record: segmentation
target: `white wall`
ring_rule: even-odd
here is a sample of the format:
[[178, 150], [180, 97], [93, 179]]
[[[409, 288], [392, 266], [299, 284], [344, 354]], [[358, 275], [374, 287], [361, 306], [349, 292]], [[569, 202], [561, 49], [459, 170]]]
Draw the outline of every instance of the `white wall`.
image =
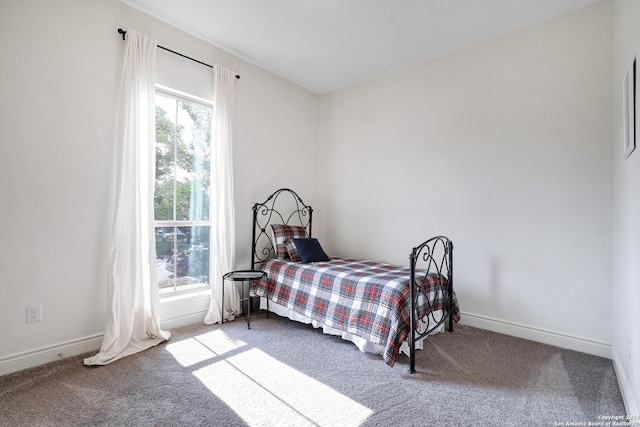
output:
[[[607, 2], [323, 97], [318, 107], [318, 97], [234, 56], [113, 0], [10, 1], [0, 3], [0, 109], [0, 198], [0, 374], [99, 346], [106, 310], [106, 251], [113, 196], [113, 139], [123, 43], [115, 28], [134, 28], [165, 45], [206, 62], [224, 64], [243, 76], [236, 86], [235, 157], [238, 267], [248, 267], [251, 205], [280, 186], [292, 187], [316, 208], [314, 230], [330, 253], [406, 263], [410, 248], [433, 234], [445, 233], [455, 241], [456, 287], [467, 322], [565, 345], [573, 339], [577, 347], [597, 353], [611, 351], [613, 321], [613, 354], [628, 405], [638, 393], [638, 315], [636, 310], [639, 243], [633, 220], [639, 215], [640, 199], [633, 189], [640, 179], [637, 152], [627, 161], [619, 156], [621, 118], [619, 97], [622, 68], [639, 43], [634, 18], [640, 15], [635, 0], [615, 0], [616, 54], [613, 68], [613, 2]], [[158, 58], [158, 81], [206, 97], [208, 86], [206, 70], [160, 52]], [[179, 300], [163, 304], [164, 325], [183, 316], [202, 315], [204, 298], [189, 314]], [[25, 305], [44, 304], [43, 322], [25, 323]]]
[[326, 228], [322, 241], [330, 254], [372, 258], [406, 264], [412, 247], [439, 233], [454, 240], [455, 286], [466, 322], [497, 330], [610, 356], [611, 346], [612, 207], [613, 61], [613, 2], [604, 2], [565, 16], [321, 97], [319, 188], [322, 206], [317, 212]]
[[[638, 190], [640, 182], [640, 137], [636, 137], [638, 147], [627, 160], [622, 155], [623, 149], [622, 82], [632, 57], [640, 55], [640, 2], [633, 0], [617, 0], [615, 4], [615, 56], [614, 101], [615, 119], [614, 123], [615, 135], [613, 147], [614, 172], [613, 261], [614, 265], [613, 286], [613, 351], [618, 375], [628, 413], [633, 414], [640, 414], [640, 285], [638, 279], [640, 275], [640, 197]], [[636, 124], [636, 133], [639, 128]]]
[[[13, 0], [0, 2], [0, 130], [0, 244], [0, 370], [0, 374], [68, 355], [98, 348], [106, 317], [106, 252], [112, 212], [114, 179], [114, 133], [118, 90], [124, 44], [116, 28], [132, 28], [153, 38], [163, 45], [205, 62], [227, 66], [242, 75], [236, 86], [234, 138], [236, 207], [237, 215], [238, 268], [249, 266], [251, 205], [282, 185], [291, 185], [291, 174], [296, 176], [295, 186], [312, 201], [316, 196], [317, 162], [299, 160], [317, 151], [318, 96], [119, 2], [111, 0], [59, 0], [55, 2], [32, 0]], [[185, 85], [179, 89], [206, 97], [208, 81], [206, 69], [162, 52], [158, 54], [158, 83]], [[162, 308], [164, 322], [203, 316], [206, 299], [201, 298], [185, 312], [183, 300], [172, 300]], [[28, 304], [43, 304], [43, 322], [27, 324], [25, 309]]]

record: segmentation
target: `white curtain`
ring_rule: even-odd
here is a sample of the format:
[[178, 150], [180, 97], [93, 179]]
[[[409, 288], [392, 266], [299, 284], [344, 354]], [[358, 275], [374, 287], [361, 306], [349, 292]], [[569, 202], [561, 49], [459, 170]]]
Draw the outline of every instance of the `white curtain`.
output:
[[232, 320], [240, 311], [241, 307], [238, 289], [233, 282], [224, 282], [225, 292], [224, 313], [222, 313], [222, 275], [233, 270], [235, 263], [235, 218], [233, 185], [232, 128], [233, 90], [236, 78], [232, 71], [223, 67], [213, 66], [214, 88], [212, 123], [211, 189], [212, 249], [210, 253], [210, 266], [212, 273], [211, 287], [212, 293], [209, 309], [205, 318], [205, 323], [210, 324], [220, 322], [222, 318]]
[[100, 352], [84, 361], [85, 365], [103, 365], [148, 348], [170, 338], [170, 333], [161, 330], [159, 320], [159, 298], [156, 275], [155, 235], [153, 227], [153, 220], [155, 165], [155, 108], [154, 103], [156, 42], [130, 29], [127, 33], [117, 125], [116, 156], [116, 188], [115, 215], [110, 243], [109, 256], [108, 296], [110, 304], [105, 332]]

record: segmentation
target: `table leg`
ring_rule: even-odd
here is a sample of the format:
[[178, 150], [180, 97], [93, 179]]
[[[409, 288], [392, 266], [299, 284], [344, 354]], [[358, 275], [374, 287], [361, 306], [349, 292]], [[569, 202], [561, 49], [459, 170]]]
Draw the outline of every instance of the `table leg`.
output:
[[221, 311], [221, 319], [222, 317], [221, 324], [225, 323], [224, 322], [224, 290], [225, 280], [223, 275], [222, 282], [222, 299], [221, 304], [222, 308]]
[[[247, 284], [247, 321], [248, 329], [250, 329], [250, 318], [251, 308], [250, 291], [251, 281], [248, 281]], [[243, 289], [244, 291], [244, 286]]]

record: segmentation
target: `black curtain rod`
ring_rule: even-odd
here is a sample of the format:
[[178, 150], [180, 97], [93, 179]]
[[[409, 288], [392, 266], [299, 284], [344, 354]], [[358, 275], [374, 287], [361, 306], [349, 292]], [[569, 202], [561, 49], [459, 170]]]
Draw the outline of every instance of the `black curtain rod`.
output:
[[[213, 68], [213, 66], [203, 62], [187, 56], [178, 52], [172, 50], [159, 45], [157, 45], [157, 47], [164, 50], [182, 57], [210, 68]], [[122, 39], [125, 40], [126, 31], [120, 28], [117, 29], [118, 33], [122, 35]], [[240, 75], [235, 75], [236, 79], [240, 79]]]

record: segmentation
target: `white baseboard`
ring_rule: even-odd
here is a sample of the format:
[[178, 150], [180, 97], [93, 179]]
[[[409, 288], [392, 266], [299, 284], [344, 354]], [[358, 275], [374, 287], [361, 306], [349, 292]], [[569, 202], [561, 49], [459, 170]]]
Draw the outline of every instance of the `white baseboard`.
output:
[[580, 337], [573, 336], [561, 333], [528, 326], [468, 313], [462, 312], [460, 324], [471, 326], [504, 334], [534, 341], [555, 346], [611, 359], [612, 357], [612, 345]]
[[0, 360], [0, 375], [4, 375], [21, 370], [33, 367], [55, 361], [68, 357], [99, 350], [102, 341], [103, 333], [91, 336], [69, 341], [54, 345], [37, 349], [22, 353], [5, 357]]
[[640, 402], [636, 402], [631, 390], [628, 378], [622, 364], [620, 362], [619, 356], [614, 347], [613, 352], [613, 361], [614, 367], [618, 381], [627, 415], [640, 415]]
[[[80, 354], [99, 351], [104, 334], [97, 334], [91, 336], [65, 342], [29, 351], [0, 358], [0, 376], [26, 369]], [[183, 299], [177, 302], [173, 301], [167, 304], [169, 310], [163, 314], [168, 318], [161, 321], [161, 329], [169, 330], [204, 321], [208, 306], [208, 300], [200, 301], [195, 304], [191, 301]], [[193, 309], [195, 305], [198, 311], [194, 313], [181, 314]], [[191, 302], [191, 307], [187, 304]]]
[[[612, 359], [612, 345], [591, 340], [509, 322], [469, 313], [462, 313], [461, 324], [467, 325], [530, 340]], [[0, 359], [0, 375], [4, 375], [79, 354], [100, 350], [103, 334], [94, 335], [6, 357]], [[198, 312], [172, 318], [161, 321], [161, 328], [168, 330], [204, 321], [206, 310], [199, 310]]]

